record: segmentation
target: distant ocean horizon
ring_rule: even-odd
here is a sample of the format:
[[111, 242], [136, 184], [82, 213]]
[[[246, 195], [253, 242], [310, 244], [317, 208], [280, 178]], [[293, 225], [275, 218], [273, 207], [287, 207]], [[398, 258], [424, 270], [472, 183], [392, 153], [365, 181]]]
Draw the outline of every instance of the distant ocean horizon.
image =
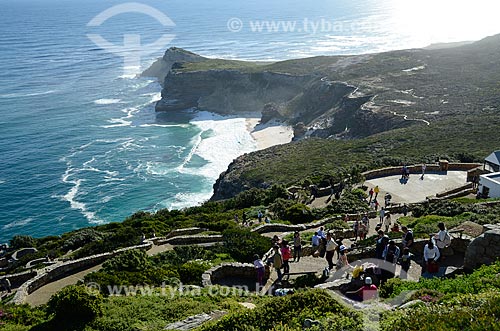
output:
[[[176, 25], [167, 28], [146, 14], [124, 13], [111, 18], [98, 27], [90, 27], [86, 24], [103, 11], [126, 1], [18, 0], [3, 0], [0, 22], [0, 156], [0, 244], [18, 234], [39, 237], [59, 234], [84, 227], [122, 220], [139, 210], [154, 211], [164, 208], [183, 208], [199, 204], [210, 197], [215, 180], [234, 158], [257, 149], [256, 143], [246, 129], [245, 119], [221, 116], [202, 111], [187, 110], [174, 113], [155, 113], [154, 104], [160, 98], [161, 86], [154, 79], [136, 77], [137, 68], [123, 67], [123, 57], [108, 52], [90, 40], [88, 34], [97, 33], [116, 45], [123, 43], [124, 34], [140, 34], [143, 44], [151, 43], [167, 32], [175, 36], [171, 42], [142, 58], [141, 70], [145, 69], [169, 47], [176, 46], [205, 56], [257, 61], [273, 61], [321, 55], [358, 54], [427, 46], [433, 43], [475, 40], [500, 32], [500, 23], [491, 16], [495, 11], [478, 5], [458, 11], [446, 0], [450, 7], [434, 4], [442, 11], [430, 17], [425, 7], [431, 1], [377, 1], [317, 0], [309, 2], [296, 0], [206, 1], [198, 0], [140, 1], [169, 17]], [[484, 14], [481, 20], [469, 21], [478, 14]], [[445, 18], [447, 22], [440, 28], [439, 20]]]

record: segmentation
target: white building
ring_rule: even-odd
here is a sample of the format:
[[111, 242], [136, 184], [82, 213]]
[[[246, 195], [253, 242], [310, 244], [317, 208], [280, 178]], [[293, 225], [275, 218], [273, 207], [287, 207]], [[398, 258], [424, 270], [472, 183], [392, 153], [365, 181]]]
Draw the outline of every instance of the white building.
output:
[[485, 174], [480, 176], [479, 181], [479, 192], [485, 197], [496, 198], [500, 198], [500, 172], [495, 172], [493, 173]]
[[500, 172], [500, 150], [499, 150], [492, 153], [485, 159], [484, 164], [484, 170], [491, 172]]

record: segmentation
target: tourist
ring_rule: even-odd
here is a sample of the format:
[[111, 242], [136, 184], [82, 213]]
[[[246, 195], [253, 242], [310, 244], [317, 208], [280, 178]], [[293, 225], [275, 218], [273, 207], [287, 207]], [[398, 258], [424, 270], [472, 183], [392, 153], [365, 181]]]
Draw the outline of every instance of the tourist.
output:
[[423, 254], [424, 256], [424, 266], [423, 266], [425, 270], [422, 270], [422, 272], [437, 273], [439, 270], [439, 266], [437, 263], [440, 257], [440, 253], [438, 247], [433, 244], [432, 240], [431, 240], [425, 245]]
[[439, 249], [442, 249], [449, 246], [451, 243], [451, 238], [443, 222], [439, 222], [438, 224], [439, 232], [434, 235], [432, 239], [433, 239], [436, 245]]
[[243, 225], [245, 224], [247, 220], [247, 216], [245, 212], [243, 212], [242, 217], [242, 225]]
[[379, 200], [374, 199], [374, 210], [377, 211], [378, 211], [378, 209], [380, 205], [378, 201]]
[[367, 276], [364, 280], [365, 285], [355, 291], [350, 291], [346, 292], [346, 295], [350, 298], [359, 301], [365, 301], [375, 299], [378, 295], [377, 290], [378, 292], [378, 290], [377, 286], [373, 284], [372, 278]]
[[375, 195], [374, 199], [377, 199], [379, 192], [380, 194], [380, 189], [378, 185], [374, 187], [374, 191]]
[[403, 252], [401, 258], [401, 270], [404, 271], [400, 273], [400, 278], [402, 279], [406, 279], [408, 275], [408, 272], [410, 268], [411, 262], [412, 257], [413, 259], [413, 254], [411, 254], [409, 248], [408, 249], [407, 247], [403, 249]]
[[283, 264], [283, 269], [284, 274], [288, 274], [290, 272], [289, 261], [291, 257], [291, 250], [286, 240], [283, 240], [281, 244], [281, 253]]
[[344, 267], [346, 266], [350, 266], [350, 265], [347, 258], [347, 247], [344, 245], [340, 245], [338, 249], [339, 249], [339, 255], [336, 266], [336, 269], [339, 270]]
[[258, 222], [260, 223], [262, 222], [263, 212], [262, 214], [261, 210], [259, 210], [257, 215], [258, 219]]
[[282, 274], [281, 269], [283, 266], [283, 259], [279, 249], [279, 248], [278, 244], [273, 246], [274, 254], [272, 258], [273, 266], [274, 267], [278, 277], [278, 278], [279, 283], [282, 279]]
[[390, 195], [391, 194], [387, 192], [384, 197], [385, 207], [387, 208], [390, 204], [390, 200], [391, 202], [392, 196]]
[[414, 241], [414, 238], [412, 230], [408, 229], [406, 226], [402, 226], [401, 231], [402, 229], [403, 234], [402, 241], [402, 245], [403, 249], [406, 248], [410, 248], [412, 245]]
[[421, 169], [422, 173], [420, 179], [423, 180], [424, 178], [425, 173], [426, 169], [426, 164], [424, 164], [426, 163], [422, 164]]
[[253, 263], [256, 269], [257, 273], [257, 279], [260, 286], [264, 285], [263, 281], [265, 272], [265, 267], [263, 262], [260, 258], [259, 255], [255, 254], [253, 258]]
[[369, 202], [371, 202], [373, 197], [374, 192], [373, 188], [370, 188], [369, 193]]
[[369, 224], [369, 218], [367, 213], [366, 212], [363, 216], [362, 221], [362, 223], [366, 225], [368, 228]]
[[[385, 215], [385, 209], [382, 207], [379, 213], [379, 217], [380, 221], [379, 223], [383, 223]], [[387, 233], [387, 230], [386, 231]]]
[[328, 266], [329, 270], [332, 270], [334, 265], [333, 260], [334, 254], [338, 246], [336, 242], [334, 240], [331, 233], [329, 231], [326, 236], [327, 243], [326, 244], [326, 259], [328, 263]]
[[385, 228], [385, 233], [388, 233], [389, 231], [389, 230], [391, 223], [391, 217], [390, 213], [387, 213], [386, 215], [383, 223]]
[[313, 251], [313, 252], [317, 250], [319, 248], [320, 244], [321, 237], [319, 236], [318, 232], [315, 232], [312, 238], [311, 243]]
[[355, 241], [356, 241], [358, 236], [359, 230], [359, 225], [360, 225], [358, 220], [356, 219], [353, 224], [354, 240]]
[[322, 238], [326, 238], [326, 234], [324, 230], [324, 227], [320, 227], [318, 231], [318, 235]]
[[271, 239], [273, 245], [281, 245], [282, 240], [281, 239], [278, 235], [274, 235], [272, 239], [272, 241]]
[[362, 240], [366, 239], [366, 236], [368, 232], [368, 228], [366, 224], [362, 222], [359, 224], [359, 228], [358, 232], [360, 240]]
[[387, 262], [383, 270], [384, 279], [394, 278], [395, 274], [396, 264], [399, 258], [400, 252], [400, 248], [396, 245], [394, 240], [390, 240], [389, 243], [384, 250], [383, 255], [384, 260]]
[[293, 254], [294, 258], [293, 262], [299, 262], [300, 260], [302, 248], [301, 245], [301, 237], [299, 231], [295, 231], [293, 241], [294, 239], [294, 252]]
[[389, 237], [386, 235], [385, 234], [383, 230], [378, 230], [378, 236], [376, 239], [376, 250], [375, 254], [377, 259], [383, 259], [383, 253], [389, 241]]
[[270, 218], [269, 220], [268, 216], [265, 216], [264, 221], [264, 223], [269, 224], [271, 223]]

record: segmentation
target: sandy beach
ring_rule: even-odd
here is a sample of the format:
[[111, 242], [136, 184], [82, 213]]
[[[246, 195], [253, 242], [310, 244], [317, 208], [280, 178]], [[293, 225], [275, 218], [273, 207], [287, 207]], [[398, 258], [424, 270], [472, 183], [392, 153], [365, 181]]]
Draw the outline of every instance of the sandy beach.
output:
[[255, 140], [257, 145], [257, 150], [261, 150], [275, 145], [285, 144], [291, 141], [293, 137], [293, 131], [292, 127], [276, 121], [271, 121], [265, 124], [259, 124], [260, 118], [247, 118], [247, 128], [250, 133]]

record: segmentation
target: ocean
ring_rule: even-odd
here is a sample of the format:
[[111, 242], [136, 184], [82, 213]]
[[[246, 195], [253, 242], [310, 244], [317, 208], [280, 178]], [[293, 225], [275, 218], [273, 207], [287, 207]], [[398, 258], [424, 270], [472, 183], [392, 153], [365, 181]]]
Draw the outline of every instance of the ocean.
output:
[[[202, 111], [187, 110], [175, 113], [155, 113], [154, 104], [160, 97], [161, 86], [153, 79], [136, 77], [136, 72], [146, 68], [170, 46], [181, 47], [208, 57], [269, 61], [320, 55], [355, 54], [425, 46], [432, 43], [474, 40], [500, 32], [500, 25], [491, 6], [499, 6], [493, 1], [477, 1], [467, 6], [449, 1], [437, 1], [257, 0], [240, 1], [220, 0], [205, 1], [199, 0], [141, 1], [142, 6], [124, 1], [84, 0], [1, 0], [0, 6], [0, 243], [18, 234], [38, 237], [57, 234], [88, 226], [121, 220], [139, 210], [154, 211], [163, 208], [181, 208], [199, 204], [211, 196], [213, 183], [233, 159], [242, 154], [256, 150], [256, 143], [246, 129], [246, 119], [220, 116]], [[139, 52], [134, 48], [113, 50], [95, 43], [89, 38], [90, 34], [99, 35], [113, 45], [123, 45], [126, 35], [140, 35], [141, 45], [154, 43], [160, 36], [169, 35], [171, 40], [163, 45], [149, 47], [147, 54], [141, 54], [139, 63], [124, 63], [124, 55]], [[97, 24], [87, 24], [105, 10], [118, 5], [125, 11], [115, 11]], [[170, 19], [170, 24], [153, 17], [156, 12]], [[146, 5], [158, 11], [137, 12]]]

